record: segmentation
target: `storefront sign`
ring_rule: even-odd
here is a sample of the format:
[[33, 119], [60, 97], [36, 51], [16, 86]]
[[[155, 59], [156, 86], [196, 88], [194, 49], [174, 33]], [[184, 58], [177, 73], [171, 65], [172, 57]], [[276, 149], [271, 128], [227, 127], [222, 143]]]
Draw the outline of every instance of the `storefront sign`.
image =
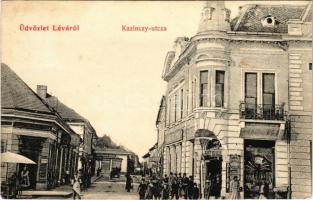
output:
[[39, 178], [40, 180], [45, 181], [46, 179], [47, 167], [47, 163], [42, 163], [41, 165], [40, 163], [39, 174]]
[[230, 183], [233, 179], [236, 175], [239, 180], [241, 176], [241, 165], [240, 160], [241, 162], [240, 155], [230, 155], [229, 161], [230, 162], [226, 164], [226, 192], [230, 192]]
[[211, 157], [219, 157], [223, 154], [221, 154], [221, 149], [208, 149], [210, 150], [205, 150], [204, 155], [204, 156]]
[[279, 129], [280, 131], [280, 125], [274, 124], [275, 125], [269, 124], [253, 124], [247, 123], [245, 127], [241, 129], [240, 135], [242, 138], [251, 139], [274, 139], [272, 140], [278, 139]]

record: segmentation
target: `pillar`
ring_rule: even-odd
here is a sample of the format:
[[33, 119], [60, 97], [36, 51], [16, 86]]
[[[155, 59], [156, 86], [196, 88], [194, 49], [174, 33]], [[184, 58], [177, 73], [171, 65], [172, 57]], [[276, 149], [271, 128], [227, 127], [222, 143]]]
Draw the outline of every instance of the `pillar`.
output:
[[176, 152], [177, 160], [176, 158], [177, 162], [177, 167], [176, 171], [177, 175], [179, 173], [181, 173], [182, 169], [181, 171], [182, 166], [181, 168], [182, 164], [182, 147], [181, 143], [180, 143], [176, 145]]

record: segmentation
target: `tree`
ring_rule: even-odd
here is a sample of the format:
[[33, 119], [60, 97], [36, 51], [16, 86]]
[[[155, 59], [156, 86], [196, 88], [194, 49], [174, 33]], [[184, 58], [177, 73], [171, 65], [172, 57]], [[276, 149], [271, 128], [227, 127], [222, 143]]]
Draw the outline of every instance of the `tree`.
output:
[[117, 149], [121, 147], [120, 146], [116, 145], [108, 135], [104, 135], [104, 136], [98, 138], [96, 142], [96, 145], [95, 146], [102, 149], [107, 148], [113, 148]]

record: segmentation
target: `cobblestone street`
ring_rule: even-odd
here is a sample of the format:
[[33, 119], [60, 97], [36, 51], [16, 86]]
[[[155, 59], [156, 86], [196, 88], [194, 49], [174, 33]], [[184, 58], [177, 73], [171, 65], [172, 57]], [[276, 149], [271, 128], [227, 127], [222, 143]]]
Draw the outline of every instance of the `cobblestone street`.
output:
[[95, 182], [94, 182], [90, 188], [86, 191], [82, 191], [82, 199], [133, 199], [138, 199], [137, 188], [137, 184], [134, 184], [134, 190], [129, 193], [125, 191], [125, 182], [111, 182], [104, 180], [100, 180]]

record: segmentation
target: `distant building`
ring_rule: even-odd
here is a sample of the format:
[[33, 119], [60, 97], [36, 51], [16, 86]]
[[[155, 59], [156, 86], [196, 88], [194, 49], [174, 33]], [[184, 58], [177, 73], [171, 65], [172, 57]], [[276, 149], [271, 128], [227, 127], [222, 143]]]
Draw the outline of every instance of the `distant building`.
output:
[[127, 172], [129, 158], [130, 160], [133, 153], [132, 153], [120, 148], [106, 148], [102, 149], [99, 148], [95, 149], [96, 163], [96, 169], [101, 169], [101, 174], [102, 176], [108, 178], [112, 176], [110, 175], [125, 175]]
[[34, 161], [36, 165], [11, 164], [1, 163], [1, 180], [6, 180], [6, 177], [11, 177], [14, 172], [20, 173], [22, 168], [27, 167], [29, 171], [30, 186], [29, 189], [48, 189], [59, 185], [69, 178], [64, 172], [75, 169], [78, 157], [73, 156], [78, 149], [79, 143], [79, 137], [64, 121], [60, 115], [34, 92], [30, 89], [26, 83], [5, 64], [1, 64], [1, 152], [7, 151], [20, 154]]
[[158, 143], [154, 144], [149, 150], [149, 152], [145, 154], [142, 158], [144, 159], [143, 164], [143, 170], [145, 175], [151, 175], [155, 173], [156, 174], [160, 174], [161, 170], [162, 170], [161, 167], [162, 167], [160, 162], [161, 157], [160, 156], [158, 147]]
[[157, 135], [157, 146], [156, 148], [158, 160], [156, 164], [157, 164], [158, 173], [163, 174], [164, 156], [164, 152], [165, 142], [164, 137], [165, 139], [165, 131], [166, 107], [166, 100], [165, 96], [162, 96], [158, 112], [156, 121]]
[[[264, 180], [269, 186], [269, 198], [274, 198], [275, 193], [286, 197], [287, 193], [293, 198], [311, 198], [312, 138], [312, 112], [312, 71], [308, 71], [312, 61], [312, 5], [244, 5], [235, 19], [230, 20], [230, 11], [225, 6], [223, 1], [208, 1], [203, 9], [197, 34], [191, 38], [180, 37], [175, 40], [174, 49], [167, 53], [162, 78], [168, 83], [165, 96], [166, 104], [164, 143], [160, 142], [159, 145], [164, 145], [164, 158], [163, 173], [185, 173], [189, 176], [193, 176], [196, 183], [199, 184], [203, 195], [207, 194], [206, 188], [209, 184], [214, 186], [209, 195], [229, 198], [231, 180], [237, 175], [243, 188], [241, 198], [254, 198], [258, 196], [260, 180]], [[162, 120], [158, 120], [159, 134], [158, 142], [163, 140]]]

